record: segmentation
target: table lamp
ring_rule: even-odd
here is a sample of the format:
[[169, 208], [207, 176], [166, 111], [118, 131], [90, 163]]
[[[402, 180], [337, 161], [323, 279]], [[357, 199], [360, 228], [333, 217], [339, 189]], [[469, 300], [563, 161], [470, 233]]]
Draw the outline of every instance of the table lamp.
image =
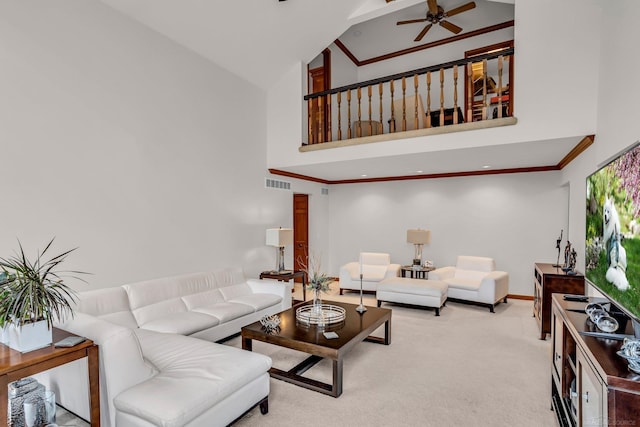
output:
[[285, 271], [284, 262], [284, 249], [286, 245], [293, 244], [293, 229], [281, 228], [275, 229], [266, 229], [266, 244], [272, 246], [278, 247], [277, 258], [276, 270], [279, 274]]
[[413, 265], [417, 265], [420, 266], [422, 262], [422, 248], [424, 244], [430, 244], [430, 230], [414, 229], [408, 229], [407, 232], [407, 242], [414, 244], [415, 248], [414, 258], [413, 261]]

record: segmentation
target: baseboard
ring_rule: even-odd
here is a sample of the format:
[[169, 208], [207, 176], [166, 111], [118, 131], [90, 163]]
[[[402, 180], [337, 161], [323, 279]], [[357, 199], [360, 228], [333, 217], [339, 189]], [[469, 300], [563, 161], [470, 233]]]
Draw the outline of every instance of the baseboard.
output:
[[534, 299], [534, 297], [529, 295], [520, 295], [508, 294], [507, 298], [510, 299], [525, 300], [529, 300], [533, 301]]

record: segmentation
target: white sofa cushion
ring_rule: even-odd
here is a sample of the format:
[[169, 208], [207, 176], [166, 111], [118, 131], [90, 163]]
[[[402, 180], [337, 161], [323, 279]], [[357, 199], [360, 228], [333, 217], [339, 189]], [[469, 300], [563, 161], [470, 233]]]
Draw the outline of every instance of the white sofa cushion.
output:
[[250, 286], [245, 282], [241, 283], [230, 286], [221, 287], [220, 291], [224, 298], [228, 301], [241, 296], [252, 295], [253, 292]]
[[225, 302], [225, 299], [219, 289], [214, 289], [209, 291], [182, 297], [182, 299], [188, 309], [191, 310], [198, 307], [212, 305], [218, 303]]
[[193, 312], [205, 314], [209, 316], [213, 316], [219, 319], [221, 323], [224, 323], [251, 313], [255, 311], [252, 306], [233, 302], [224, 302], [208, 306], [200, 307], [193, 309]]
[[137, 323], [130, 309], [126, 291], [121, 287], [113, 287], [79, 293], [76, 305], [76, 311], [89, 314], [110, 322], [133, 329], [138, 327]]
[[282, 301], [281, 297], [271, 294], [255, 294], [251, 293], [253, 294], [240, 296], [229, 300], [229, 302], [243, 304], [253, 307], [254, 311], [258, 311], [271, 306], [278, 304]]
[[271, 359], [263, 355], [180, 335], [162, 334], [139, 330], [138, 335], [144, 354], [160, 371], [156, 376], [124, 391], [114, 398], [114, 405], [120, 411], [134, 415], [156, 426], [173, 427], [183, 426], [248, 383], [264, 374], [271, 366]]
[[192, 312], [184, 312], [168, 314], [160, 318], [157, 318], [141, 325], [141, 328], [157, 332], [174, 333], [184, 335], [190, 335], [199, 331], [218, 325], [221, 321], [217, 318], [210, 315], [190, 311]]
[[[384, 279], [387, 271], [387, 265], [372, 265], [362, 264], [362, 270], [363, 280], [370, 281], [380, 281]], [[351, 279], [354, 280], [360, 280], [360, 270], [352, 270]]]
[[471, 283], [475, 283], [479, 284], [484, 277], [488, 274], [488, 272], [482, 271], [465, 270], [465, 269], [456, 268], [454, 276], [452, 281], [458, 283], [458, 282], [462, 283], [466, 282]]
[[364, 265], [379, 265], [386, 266], [391, 263], [391, 259], [390, 254], [386, 253], [382, 253], [362, 252], [360, 255], [360, 262]]

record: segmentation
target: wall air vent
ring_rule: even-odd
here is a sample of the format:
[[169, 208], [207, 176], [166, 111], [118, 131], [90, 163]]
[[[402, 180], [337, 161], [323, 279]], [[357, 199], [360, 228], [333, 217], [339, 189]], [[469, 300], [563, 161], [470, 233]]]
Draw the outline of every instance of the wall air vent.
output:
[[329, 193], [329, 189], [327, 188], [321, 188], [321, 194], [324, 195], [328, 195]]
[[265, 178], [265, 186], [266, 188], [270, 188], [282, 190], [291, 190], [291, 183], [286, 181], [277, 180], [275, 179]]

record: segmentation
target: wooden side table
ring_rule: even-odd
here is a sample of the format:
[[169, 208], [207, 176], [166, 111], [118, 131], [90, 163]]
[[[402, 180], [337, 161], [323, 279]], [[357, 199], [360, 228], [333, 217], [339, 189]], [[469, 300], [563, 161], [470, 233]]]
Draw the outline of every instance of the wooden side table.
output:
[[[429, 267], [419, 266], [408, 265], [404, 266], [401, 266], [401, 277], [407, 277], [428, 280], [428, 272], [435, 270], [434, 266]], [[407, 275], [408, 272], [408, 277]]]
[[297, 277], [301, 277], [302, 283], [303, 301], [306, 301], [306, 272], [299, 270], [300, 271], [287, 270], [283, 272], [271, 271], [265, 271], [260, 274], [260, 280], [265, 278], [270, 279], [275, 279], [279, 281], [289, 281]]
[[[99, 367], [99, 359], [98, 346], [89, 339], [71, 348], [56, 348], [53, 344], [38, 350], [22, 353], [0, 344], [0, 426], [8, 425], [8, 384], [12, 382], [82, 358], [87, 356], [88, 362], [89, 388], [90, 422], [92, 427], [100, 427]], [[60, 329], [53, 328], [53, 339], [54, 343], [72, 334]]]

